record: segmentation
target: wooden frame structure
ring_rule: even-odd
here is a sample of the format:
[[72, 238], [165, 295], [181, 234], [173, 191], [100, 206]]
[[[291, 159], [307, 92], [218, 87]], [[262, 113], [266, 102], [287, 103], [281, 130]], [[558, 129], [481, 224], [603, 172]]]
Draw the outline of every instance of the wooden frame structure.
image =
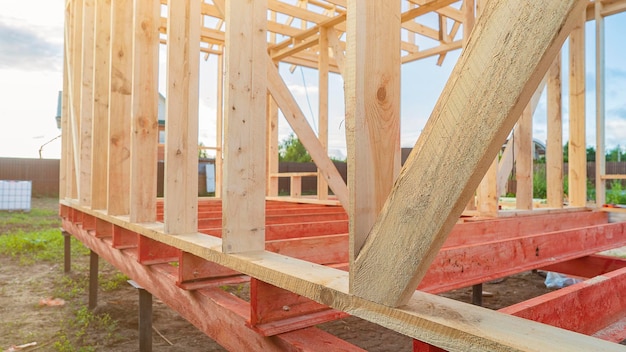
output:
[[[530, 350], [620, 350], [619, 346], [585, 334], [617, 342], [626, 336], [618, 327], [626, 317], [626, 305], [602, 281], [624, 286], [623, 261], [594, 255], [600, 251], [626, 245], [625, 224], [608, 222], [607, 215], [586, 203], [584, 22], [595, 19], [597, 28], [598, 77], [603, 77], [603, 17], [626, 10], [626, 0], [554, 0], [541, 2], [462, 0], [359, 1], [355, 0], [110, 0], [67, 0], [66, 5], [65, 62], [62, 127], [61, 206], [63, 228], [230, 350], [273, 350], [324, 349], [360, 350], [316, 328], [315, 324], [353, 314], [416, 339], [415, 350]], [[449, 51], [463, 48], [462, 55], [407, 163], [400, 171], [400, 65], [435, 55], [440, 63]], [[548, 265], [553, 270], [595, 279], [528, 306], [496, 312], [435, 296], [441, 292]], [[218, 56], [218, 70], [213, 78], [218, 82], [217, 199], [197, 198], [197, 153], [199, 62], [201, 54]], [[304, 199], [295, 191], [285, 200], [277, 192], [277, 138], [279, 109], [318, 165], [318, 199]], [[349, 180], [345, 184], [328, 156], [328, 73], [341, 73], [345, 85]], [[544, 86], [548, 91], [548, 208], [535, 209], [532, 198], [532, 114]], [[280, 63], [316, 68], [319, 73], [319, 134], [314, 133], [276, 67]], [[158, 73], [160, 44], [167, 49], [167, 108], [164, 198], [156, 199]], [[568, 205], [563, 207], [562, 172], [560, 49], [569, 36], [570, 154]], [[518, 183], [517, 210], [499, 210], [498, 197], [515, 159]], [[556, 320], [550, 309], [574, 300], [592, 323], [579, 325]], [[251, 300], [247, 303], [219, 290], [220, 284], [250, 280]], [[599, 296], [613, 303], [601, 316], [589, 313]], [[602, 78], [598, 80], [598, 130], [603, 131]], [[515, 125], [515, 143], [496, 158], [504, 141]], [[599, 182], [624, 175], [606, 175], [600, 162], [597, 173]], [[603, 145], [603, 132], [598, 132], [598, 146]], [[300, 175], [288, 175], [296, 185]], [[516, 315], [553, 325], [543, 325]]]

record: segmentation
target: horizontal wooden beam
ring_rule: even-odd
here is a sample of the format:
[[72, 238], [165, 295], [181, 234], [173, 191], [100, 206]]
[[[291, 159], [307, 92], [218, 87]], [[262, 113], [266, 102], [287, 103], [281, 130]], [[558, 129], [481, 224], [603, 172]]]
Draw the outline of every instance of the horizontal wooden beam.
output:
[[501, 312], [588, 335], [594, 334], [599, 331], [626, 316], [626, 295], [616, 293], [626, 291], [626, 267], [607, 273], [568, 287], [501, 309]]

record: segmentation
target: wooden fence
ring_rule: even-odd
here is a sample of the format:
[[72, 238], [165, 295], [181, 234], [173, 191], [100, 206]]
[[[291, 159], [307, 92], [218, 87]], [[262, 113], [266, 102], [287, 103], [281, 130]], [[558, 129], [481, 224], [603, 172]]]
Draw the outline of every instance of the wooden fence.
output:
[[60, 160], [56, 159], [33, 159], [11, 158], [0, 158], [0, 180], [21, 180], [32, 181], [32, 195], [35, 197], [58, 197], [59, 193], [59, 174]]
[[[59, 191], [59, 159], [33, 159], [11, 158], [0, 158], [0, 180], [25, 180], [32, 181], [32, 192], [34, 197], [58, 197]], [[279, 166], [279, 172], [311, 172], [316, 171], [316, 166], [312, 163], [281, 162]], [[204, 158], [199, 164], [199, 175], [198, 182], [200, 195], [206, 195], [206, 177], [204, 165], [213, 161]], [[302, 194], [314, 194], [317, 189], [317, 177], [303, 177], [302, 182]], [[606, 174], [626, 174], [626, 162], [606, 162]], [[160, 161], [158, 171], [158, 195], [162, 195], [163, 189], [163, 163]], [[588, 182], [595, 183], [595, 162], [588, 162], [587, 167]], [[347, 167], [345, 162], [334, 162], [342, 178], [347, 180]], [[289, 178], [281, 178], [279, 182], [279, 190], [284, 193], [289, 193]], [[513, 179], [508, 185], [507, 190], [515, 194], [515, 183]], [[535, 164], [535, 171], [545, 168], [545, 164]], [[563, 168], [566, 175], [568, 169], [566, 163]]]

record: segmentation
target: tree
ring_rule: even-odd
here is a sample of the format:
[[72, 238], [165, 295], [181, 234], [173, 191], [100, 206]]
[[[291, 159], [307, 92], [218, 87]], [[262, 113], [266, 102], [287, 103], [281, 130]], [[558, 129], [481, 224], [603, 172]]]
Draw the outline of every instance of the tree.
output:
[[305, 162], [311, 162], [312, 159], [308, 152], [296, 136], [292, 132], [288, 137], [279, 144], [279, 161], [294, 162], [304, 163]]
[[622, 152], [620, 144], [619, 146], [618, 144], [615, 148], [610, 150], [606, 152], [606, 161], [615, 162], [626, 161], [626, 153]]

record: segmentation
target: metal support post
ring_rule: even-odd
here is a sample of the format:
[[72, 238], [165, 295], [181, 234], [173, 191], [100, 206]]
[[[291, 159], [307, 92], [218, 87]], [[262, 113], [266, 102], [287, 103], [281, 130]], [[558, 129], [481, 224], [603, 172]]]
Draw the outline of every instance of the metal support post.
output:
[[63, 230], [60, 230], [63, 232], [61, 232], [64, 238], [64, 272], [68, 274], [71, 270], [71, 234]]
[[129, 283], [139, 291], [139, 325], [138, 329], [139, 331], [139, 352], [152, 352], [152, 294], [132, 280], [128, 280]]
[[89, 277], [89, 292], [88, 309], [94, 309], [97, 305], [98, 278], [98, 265], [99, 257], [97, 253], [93, 251], [90, 251]]
[[483, 288], [483, 287], [482, 283], [471, 286], [473, 287], [472, 288], [472, 303], [473, 305], [482, 306]]

